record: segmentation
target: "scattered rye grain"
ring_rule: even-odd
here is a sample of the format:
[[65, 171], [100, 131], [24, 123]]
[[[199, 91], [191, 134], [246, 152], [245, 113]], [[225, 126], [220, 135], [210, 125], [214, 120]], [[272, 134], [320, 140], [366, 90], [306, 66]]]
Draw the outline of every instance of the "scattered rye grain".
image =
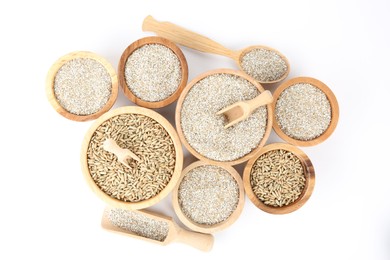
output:
[[242, 69], [249, 75], [261, 82], [268, 82], [277, 80], [281, 78], [286, 74], [288, 67], [286, 62], [279, 54], [272, 50], [256, 48], [248, 52], [242, 57], [241, 64]]
[[128, 58], [125, 65], [125, 76], [126, 84], [133, 94], [144, 101], [155, 102], [163, 100], [167, 98], [174, 93], [179, 86], [182, 78], [181, 67], [180, 61], [176, 54], [172, 50], [165, 46], [160, 44], [147, 44], [135, 50]]
[[284, 133], [292, 138], [305, 141], [312, 140], [323, 134], [327, 129], [331, 122], [331, 106], [327, 97], [323, 91], [313, 85], [305, 83], [298, 83], [287, 88], [282, 92], [277, 100], [275, 108], [275, 114], [276, 120], [279, 126]]
[[166, 239], [169, 230], [169, 226], [167, 222], [154, 219], [146, 216], [139, 212], [121, 209], [109, 209], [107, 215], [109, 220], [113, 225], [125, 230], [133, 233], [136, 235], [155, 240], [162, 242]]
[[280, 207], [288, 205], [298, 199], [304, 189], [306, 181], [302, 164], [298, 157], [289, 151], [278, 149], [280, 150], [273, 150], [263, 154], [258, 158], [251, 169], [250, 178], [250, 183], [253, 191], [259, 200], [261, 200], [264, 204], [276, 207]]
[[[174, 171], [175, 165], [175, 151], [173, 141], [162, 125], [151, 118], [140, 114], [123, 114], [111, 118], [101, 124], [96, 130], [92, 136], [87, 151], [87, 161], [91, 177], [101, 190], [110, 196], [119, 200], [127, 202], [137, 202], [152, 198], [158, 194], [166, 187], [170, 180]], [[108, 152], [103, 149], [103, 142], [109, 138], [114, 139], [121, 148], [128, 149], [137, 155], [141, 159], [140, 161], [130, 160], [128, 162], [131, 168], [125, 166], [119, 162], [114, 154]]]
[[187, 94], [183, 102], [181, 113], [181, 126], [184, 136], [191, 147], [199, 153], [210, 159], [218, 161], [232, 161], [241, 158], [250, 152], [258, 146], [264, 136], [267, 124], [267, 110], [266, 106], [262, 106], [249, 116], [249, 118], [225, 130], [226, 118], [222, 115], [215, 115], [219, 110], [238, 101], [247, 100], [254, 98], [261, 93], [254, 85], [245, 79], [238, 76], [224, 73], [220, 73], [206, 77], [195, 84]]
[[112, 91], [112, 84], [110, 76], [105, 67], [99, 62], [93, 59], [87, 58], [75, 58], [65, 63], [57, 72], [54, 81], [54, 94], [57, 100], [62, 107], [69, 112], [76, 115], [88, 115], [96, 113], [103, 108], [110, 98]]
[[178, 199], [182, 212], [190, 219], [195, 222], [200, 224], [213, 225], [220, 223], [227, 219], [234, 211], [238, 205], [239, 197], [239, 187], [236, 181], [228, 171], [220, 167], [211, 165], [203, 165], [195, 168], [188, 172], [182, 180], [179, 186], [178, 193]]

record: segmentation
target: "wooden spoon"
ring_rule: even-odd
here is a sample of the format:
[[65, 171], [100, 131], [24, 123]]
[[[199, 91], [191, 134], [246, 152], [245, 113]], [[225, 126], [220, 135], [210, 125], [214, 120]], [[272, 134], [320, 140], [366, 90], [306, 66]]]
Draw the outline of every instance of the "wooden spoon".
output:
[[[183, 229], [176, 224], [171, 217], [164, 216], [157, 213], [144, 210], [131, 211], [107, 207], [104, 211], [101, 224], [104, 229], [117, 233], [155, 243], [162, 245], [166, 245], [172, 242], [177, 242], [184, 243], [203, 251], [210, 251], [213, 245], [214, 239], [213, 235], [193, 232]], [[154, 232], [159, 229], [159, 225], [166, 225], [168, 228], [167, 235], [160, 240], [152, 237], [155, 235]], [[130, 231], [138, 225], [141, 225], [142, 228], [150, 228], [148, 231], [150, 236], [143, 234]], [[109, 219], [110, 211], [121, 212], [125, 214], [116, 214], [114, 220]], [[132, 222], [126, 214], [130, 212], [136, 219]], [[120, 227], [119, 223], [128, 223], [125, 225], [134, 225], [131, 227], [126, 229], [124, 226]], [[150, 220], [154, 222], [151, 224], [144, 224]]]
[[254, 110], [261, 106], [269, 104], [273, 102], [273, 97], [270, 91], [266, 90], [259, 95], [255, 98], [250, 100], [239, 101], [217, 112], [217, 115], [224, 114], [228, 121], [228, 124], [225, 125], [225, 129], [238, 123], [244, 120], [250, 116]]
[[[147, 16], [144, 20], [142, 27], [143, 31], [150, 31], [154, 32], [158, 35], [178, 44], [203, 52], [211, 53], [229, 57], [236, 61], [236, 62], [241, 69], [247, 73], [247, 69], [242, 66], [242, 61], [244, 56], [253, 51], [259, 49], [273, 52], [279, 56], [284, 62], [287, 67], [283, 75], [274, 80], [264, 80], [260, 79], [254, 75], [249, 75], [251, 76], [261, 83], [275, 83], [281, 81], [286, 78], [290, 70], [290, 66], [287, 58], [275, 49], [265, 46], [257, 45], [248, 47], [239, 51], [233, 51], [210, 39], [169, 22], [158, 22], [151, 16]], [[258, 60], [257, 66], [260, 67], [266, 66]], [[267, 66], [272, 66], [272, 60], [267, 61]]]

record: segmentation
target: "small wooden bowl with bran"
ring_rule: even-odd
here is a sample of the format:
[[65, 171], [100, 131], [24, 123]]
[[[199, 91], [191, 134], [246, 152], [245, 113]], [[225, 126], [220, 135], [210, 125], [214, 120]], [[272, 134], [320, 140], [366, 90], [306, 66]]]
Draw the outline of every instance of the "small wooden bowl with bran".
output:
[[[220, 165], [212, 164], [202, 161], [196, 161], [188, 166], [184, 169], [179, 180], [172, 193], [172, 203], [175, 213], [183, 224], [192, 230], [203, 233], [214, 233], [222, 230], [233, 224], [238, 218], [243, 210], [245, 199], [243, 182], [238, 172], [232, 167], [228, 165]], [[198, 200], [191, 202], [197, 207], [206, 207], [202, 218], [215, 221], [216, 223], [211, 224], [198, 222], [190, 216], [186, 214], [181, 203], [187, 203], [194, 198], [186, 196], [186, 201], [181, 201], [180, 197], [183, 180], [196, 169], [204, 167], [215, 167], [220, 169], [223, 173], [212, 183], [207, 183], [206, 178], [198, 177], [202, 179], [198, 183], [208, 184], [197, 189], [192, 190], [198, 197], [200, 193], [202, 198], [209, 196], [213, 197], [206, 199], [207, 202]], [[213, 215], [214, 209], [210, 209], [210, 207], [221, 207], [221, 203], [227, 199], [229, 200], [227, 194], [232, 191], [231, 186], [226, 186], [224, 191], [217, 191], [219, 186], [226, 185], [230, 177], [235, 181], [237, 190], [237, 202], [235, 206], [232, 206], [230, 215], [226, 214], [225, 219], [216, 221], [216, 216]], [[217, 213], [222, 216], [225, 214], [224, 210], [222, 210]], [[191, 186], [196, 185], [197, 184], [193, 182]], [[230, 175], [224, 177], [222, 177], [226, 174]], [[186, 193], [190, 191], [182, 191]], [[225, 205], [230, 203], [228, 201]], [[207, 203], [203, 205], [199, 204]], [[191, 215], [194, 212], [190, 212]]]
[[[147, 37], [138, 40], [129, 45], [122, 54], [118, 67], [118, 76], [120, 85], [125, 95], [129, 100], [138, 105], [143, 107], [150, 108], [159, 108], [164, 107], [174, 102], [179, 96], [185, 86], [186, 86], [188, 78], [188, 67], [186, 59], [182, 51], [177, 45], [170, 41], [164, 38], [155, 36]], [[125, 72], [127, 66], [127, 62], [129, 58], [134, 52], [143, 47], [149, 45], [156, 45], [165, 47], [172, 51], [179, 61], [180, 67], [181, 79], [175, 91], [168, 96], [161, 100], [155, 101], [150, 101], [144, 100], [141, 96], [137, 96], [131, 89], [127, 81]], [[143, 77], [148, 76], [146, 75], [152, 71], [145, 71]], [[148, 87], [156, 88], [156, 86], [150, 86]], [[153, 69], [154, 73], [159, 73]], [[166, 77], [170, 77], [170, 75], [166, 75]], [[158, 89], [153, 90], [158, 92]], [[146, 59], [148, 57], [143, 57]]]
[[[49, 70], [46, 81], [46, 94], [49, 102], [54, 109], [61, 115], [68, 119], [75, 121], [85, 121], [92, 120], [97, 118], [109, 110], [114, 104], [117, 98], [118, 92], [118, 79], [115, 70], [107, 60], [100, 56], [94, 53], [86, 51], [76, 51], [63, 56], [56, 61]], [[111, 82], [111, 87], [110, 94], [104, 105], [100, 107], [97, 110], [88, 114], [80, 114], [71, 112], [62, 106], [56, 93], [55, 84], [59, 72], [63, 67], [65, 65], [75, 60], [92, 60], [104, 67]], [[70, 92], [76, 91], [76, 82], [82, 81], [88, 77], [88, 73], [94, 73], [94, 71], [73, 71], [68, 77], [67, 82], [73, 82], [75, 84], [73, 89], [66, 93], [62, 93], [64, 97], [69, 96], [67, 98], [70, 103], [78, 102], [82, 101], [81, 96]], [[97, 86], [85, 84], [84, 89], [82, 88], [78, 91], [89, 91], [93, 93]], [[79, 79], [75, 78], [78, 74], [81, 74]], [[81, 65], [81, 69], [85, 70], [86, 68]], [[88, 102], [83, 106], [89, 106]], [[96, 98], [101, 98], [97, 94]], [[92, 82], [88, 78], [87, 81]]]
[[[298, 77], [289, 80], [281, 84], [276, 90], [273, 95], [274, 96], [274, 100], [272, 104], [272, 109], [274, 112], [273, 117], [273, 128], [277, 135], [285, 141], [291, 144], [304, 147], [309, 146], [313, 146], [321, 143], [330, 137], [334, 131], [337, 125], [339, 117], [339, 108], [337, 100], [334, 94], [329, 87], [322, 82], [314, 78], [308, 77]], [[294, 137], [290, 134], [283, 130], [278, 120], [277, 109], [276, 109], [279, 98], [284, 91], [293, 86], [298, 84], [308, 84], [315, 87], [321, 91], [326, 97], [329, 103], [331, 112], [330, 115], [330, 121], [328, 127], [318, 136], [314, 138], [310, 138], [309, 140], [302, 140]], [[306, 122], [315, 122], [316, 118], [307, 117]], [[301, 100], [296, 100], [296, 104]], [[310, 109], [315, 110], [315, 107], [313, 107]], [[302, 125], [297, 127], [303, 127], [303, 123]], [[317, 104], [312, 104], [315, 106]]]

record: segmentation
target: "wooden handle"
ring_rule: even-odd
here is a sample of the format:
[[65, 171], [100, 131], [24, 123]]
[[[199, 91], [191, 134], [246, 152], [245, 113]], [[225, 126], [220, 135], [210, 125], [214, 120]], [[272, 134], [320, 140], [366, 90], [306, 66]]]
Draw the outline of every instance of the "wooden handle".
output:
[[239, 53], [232, 51], [210, 39], [169, 22], [160, 22], [156, 21], [153, 17], [149, 15], [144, 19], [142, 27], [143, 31], [150, 31], [154, 32], [158, 35], [171, 41], [184, 46], [203, 52], [211, 53], [225, 56], [230, 57], [234, 59], [238, 59]]
[[103, 144], [103, 149], [107, 151], [108, 152], [115, 154], [118, 158], [126, 152], [126, 150], [121, 148], [115, 141], [116, 140], [110, 139], [106, 139]]
[[261, 106], [269, 104], [273, 102], [273, 98], [272, 93], [268, 90], [267, 90], [263, 92], [255, 98], [245, 102], [249, 105], [250, 109], [251, 112], [250, 113], [253, 111]]
[[133, 159], [137, 161], [140, 161], [140, 158], [128, 149], [123, 149], [120, 147], [118, 145], [115, 140], [111, 139], [106, 139], [103, 144], [103, 149], [107, 151], [116, 155], [118, 159], [118, 161], [125, 165], [125, 166], [130, 167], [130, 166], [127, 162], [128, 159]]
[[212, 247], [214, 242], [214, 238], [213, 235], [194, 232], [185, 230], [185, 229], [180, 228], [180, 229], [177, 236], [176, 241], [179, 242], [187, 244], [193, 247], [205, 252], [210, 251]]

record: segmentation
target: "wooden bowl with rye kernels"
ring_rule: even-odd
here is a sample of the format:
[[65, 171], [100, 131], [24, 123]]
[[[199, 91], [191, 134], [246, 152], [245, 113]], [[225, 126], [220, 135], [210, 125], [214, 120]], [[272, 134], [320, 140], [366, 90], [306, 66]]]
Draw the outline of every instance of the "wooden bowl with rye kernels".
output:
[[[337, 125], [339, 117], [339, 108], [337, 100], [330, 88], [322, 82], [316, 79], [308, 77], [298, 77], [289, 80], [281, 84], [274, 92], [274, 99], [272, 105], [272, 109], [274, 112], [273, 117], [273, 128], [279, 137], [291, 144], [299, 146], [313, 146], [321, 143], [330, 137], [330, 136], [334, 131]], [[323, 100], [319, 102], [313, 99], [304, 101], [298, 98], [294, 100], [293, 106], [286, 106], [285, 109], [290, 110], [293, 114], [287, 117], [296, 119], [295, 126], [294, 124], [287, 127], [278, 121], [278, 106], [281, 95], [292, 86], [296, 86], [302, 84], [304, 84], [313, 86], [325, 95], [331, 111], [326, 111], [330, 116], [330, 121], [328, 125], [324, 130], [320, 132], [314, 137], [307, 138], [307, 140], [298, 137], [292, 133], [288, 133], [288, 128], [293, 129], [290, 131], [297, 133], [306, 131], [324, 116], [324, 112], [315, 112], [316, 108], [322, 103], [323, 105]]]
[[[87, 132], [82, 143], [81, 156], [81, 165], [83, 174], [89, 186], [93, 192], [110, 206], [130, 210], [141, 209], [154, 205], [168, 195], [180, 178], [183, 162], [183, 153], [180, 141], [174, 128], [163, 116], [152, 110], [136, 106], [128, 106], [116, 109], [104, 114], [95, 121]], [[114, 140], [117, 144], [119, 150], [133, 152], [138, 159], [128, 158], [125, 165], [115, 151], [107, 150], [104, 143], [108, 140]]]
[[[53, 64], [48, 73], [46, 81], [46, 94], [49, 101], [53, 108], [61, 115], [71, 120], [78, 121], [86, 121], [95, 119], [110, 109], [115, 102], [118, 94], [118, 79], [115, 70], [107, 60], [100, 56], [94, 53], [85, 51], [78, 51], [67, 54], [60, 58]], [[111, 82], [107, 84], [108, 89], [104, 90], [107, 97], [100, 92], [99, 85], [103, 84], [103, 78]], [[102, 103], [91, 110], [90, 105], [95, 102]], [[87, 60], [91, 63], [96, 62], [94, 66], [86, 65]], [[106, 74], [101, 76], [102, 70]]]
[[[121, 57], [118, 67], [118, 74], [119, 82], [126, 97], [134, 103], [140, 106], [150, 108], [160, 108], [168, 105], [176, 101], [185, 86], [186, 86], [188, 78], [188, 67], [186, 59], [181, 49], [172, 42], [162, 37], [152, 36], [154, 37], [145, 37], [134, 42], [126, 48]], [[166, 47], [176, 56], [180, 64], [180, 74], [181, 76], [180, 81], [173, 92], [161, 100], [145, 100], [134, 92], [129, 85], [127, 80], [126, 71], [128, 59], [134, 52], [148, 45], [153, 45]], [[145, 77], [157, 75], [159, 72], [154, 66], [150, 66], [149, 62], [155, 59], [144, 54], [143, 59], [137, 67], [147, 66], [147, 70], [142, 73], [144, 75], [138, 75], [135, 77]], [[157, 93], [162, 90], [156, 89], [158, 86], [147, 86], [149, 92]], [[165, 79], [173, 76], [173, 71], [169, 71], [168, 75], [164, 75]], [[141, 84], [139, 81], [133, 84]]]
[[[295, 146], [284, 143], [274, 143], [263, 147], [246, 165], [243, 174], [243, 181], [246, 194], [255, 206], [264, 211], [273, 214], [284, 214], [293, 212], [302, 207], [310, 197], [313, 191], [315, 183], [315, 175], [314, 168], [310, 160], [306, 154]], [[299, 169], [299, 172], [294, 172], [295, 168]], [[304, 184], [302, 178], [304, 175]]]

